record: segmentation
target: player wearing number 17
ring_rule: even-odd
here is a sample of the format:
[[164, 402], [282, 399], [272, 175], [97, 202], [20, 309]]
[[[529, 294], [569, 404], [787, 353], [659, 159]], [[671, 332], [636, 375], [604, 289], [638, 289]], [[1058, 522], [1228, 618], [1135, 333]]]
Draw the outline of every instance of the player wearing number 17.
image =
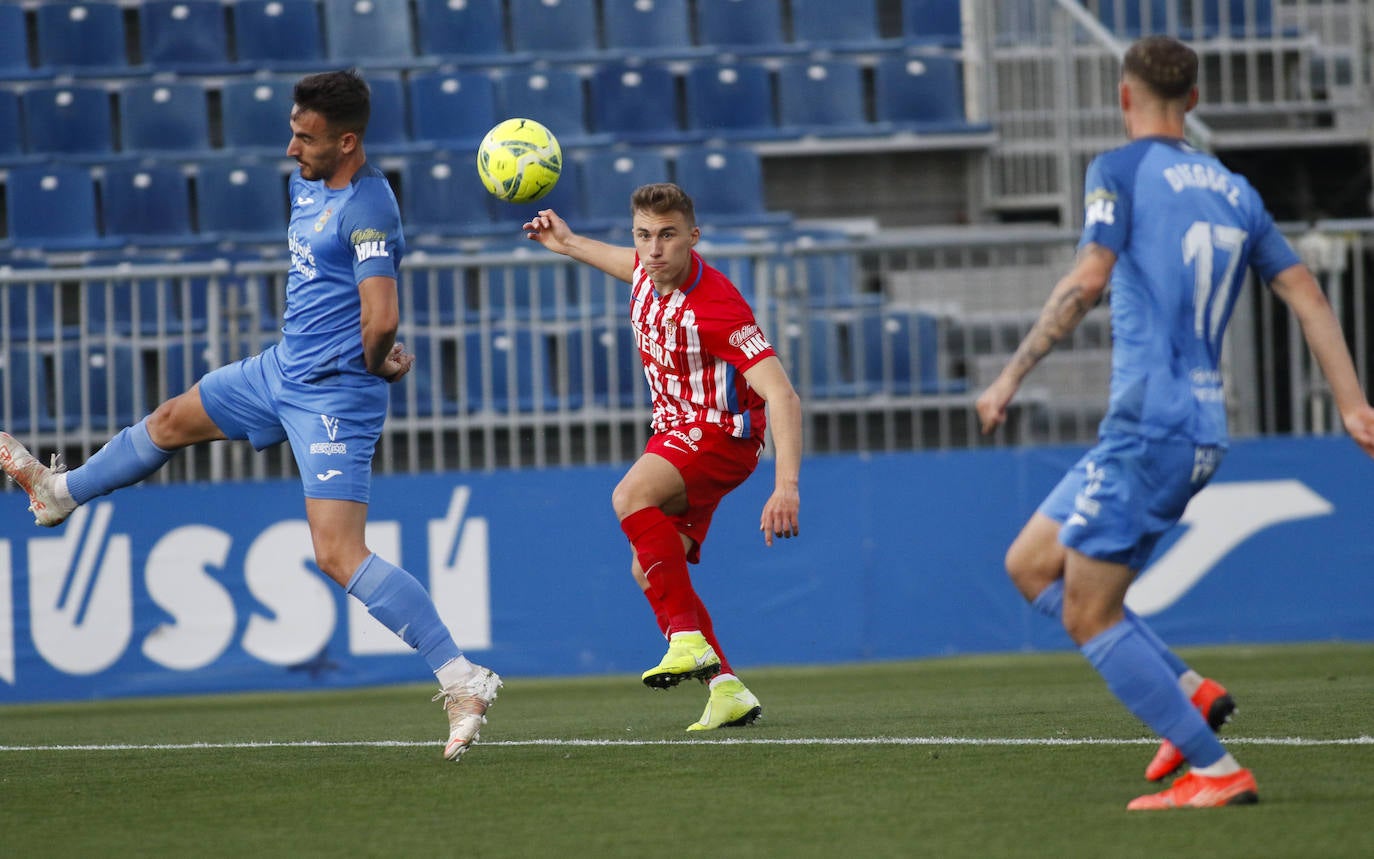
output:
[[1185, 114], [1197, 104], [1197, 54], [1169, 37], [1150, 37], [1133, 44], [1124, 56], [1119, 98], [1129, 144], [1096, 157], [1087, 170], [1084, 226], [1077, 263], [1053, 290], [1044, 310], [1003, 371], [975, 403], [985, 433], [999, 426], [1024, 376], [1110, 291], [1113, 350], [1110, 399], [1097, 444], [1070, 470], [1029, 521], [1006, 554], [1007, 571], [1020, 591], [1040, 612], [1057, 617], [1120, 702], [1165, 740], [1146, 777], [1158, 778], [1186, 760], [1192, 769], [1163, 792], [1138, 797], [1127, 806], [1132, 811], [1251, 803], [1259, 799], [1255, 778], [1222, 747], [1209, 724], [1225, 691], [1187, 668], [1125, 603], [1126, 590], [1164, 532], [1176, 524], [1188, 502], [1209, 480], [1227, 448], [1227, 428], [1220, 362], [1222, 337], [1249, 267], [1292, 309], [1333, 393], [1347, 432], [1374, 457], [1374, 413], [1364, 396], [1339, 324], [1317, 282], [1275, 227], [1259, 196], [1244, 179], [1184, 142]]

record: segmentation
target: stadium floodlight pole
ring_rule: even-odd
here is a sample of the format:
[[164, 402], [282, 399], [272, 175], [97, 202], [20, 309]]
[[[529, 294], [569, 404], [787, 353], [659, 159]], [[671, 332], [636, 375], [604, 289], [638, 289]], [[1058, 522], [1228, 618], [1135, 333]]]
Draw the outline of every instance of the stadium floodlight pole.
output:
[[[1120, 40], [1077, 0], [1056, 0], [1057, 5], [1089, 33], [1093, 39], [1113, 53], [1120, 64], [1128, 45]], [[1189, 112], [1185, 117], [1185, 132], [1188, 143], [1198, 149], [1209, 153], [1213, 152], [1213, 133], [1208, 125]]]

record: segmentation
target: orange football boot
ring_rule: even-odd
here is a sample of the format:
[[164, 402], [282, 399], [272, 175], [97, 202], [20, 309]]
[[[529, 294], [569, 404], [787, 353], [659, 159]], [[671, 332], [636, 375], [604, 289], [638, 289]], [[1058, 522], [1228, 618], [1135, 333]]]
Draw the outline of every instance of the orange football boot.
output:
[[[1213, 731], [1219, 731], [1222, 726], [1229, 721], [1236, 710], [1236, 705], [1226, 689], [1211, 679], [1205, 679], [1192, 696], [1190, 700], [1205, 717]], [[1153, 758], [1147, 766], [1145, 776], [1148, 781], [1159, 781], [1175, 771], [1184, 763], [1184, 756], [1167, 738], [1161, 744]]]
[[1163, 810], [1181, 808], [1206, 808], [1258, 803], [1257, 783], [1250, 769], [1242, 769], [1230, 775], [1211, 777], [1190, 772], [1177, 779], [1170, 788], [1162, 792], [1140, 796], [1128, 803], [1127, 810]]

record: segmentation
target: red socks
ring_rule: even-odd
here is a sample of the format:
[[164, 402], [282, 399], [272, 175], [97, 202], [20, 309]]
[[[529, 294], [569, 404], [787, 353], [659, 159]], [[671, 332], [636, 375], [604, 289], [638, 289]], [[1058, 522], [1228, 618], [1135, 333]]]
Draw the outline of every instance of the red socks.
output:
[[671, 632], [701, 630], [697, 607], [699, 603], [690, 581], [685, 552], [678, 532], [668, 517], [658, 508], [648, 507], [626, 516], [620, 523], [651, 586], [646, 593], [662, 627], [665, 619]]
[[[696, 600], [696, 611], [701, 633], [714, 650], [721, 661], [721, 674], [733, 674], [726, 657], [715, 636], [710, 615], [698, 596]], [[663, 635], [667, 638], [671, 632], [667, 613], [663, 607], [661, 598], [651, 585], [644, 593], [654, 612], [657, 623]]]

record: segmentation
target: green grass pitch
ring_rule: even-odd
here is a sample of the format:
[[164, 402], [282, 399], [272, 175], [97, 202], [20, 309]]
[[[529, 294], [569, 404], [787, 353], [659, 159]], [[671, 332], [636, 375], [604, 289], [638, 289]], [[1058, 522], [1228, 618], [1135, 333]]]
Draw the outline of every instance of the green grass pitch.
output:
[[702, 686], [652, 693], [630, 676], [547, 680], [508, 679], [479, 744], [456, 766], [440, 758], [445, 722], [428, 689], [414, 686], [324, 693], [222, 696], [0, 707], [0, 856], [278, 856], [671, 857], [1133, 856], [1374, 857], [1374, 644], [1320, 644], [1185, 650], [1193, 666], [1228, 685], [1241, 709], [1222, 737], [1259, 780], [1260, 805], [1201, 811], [1126, 813], [1125, 803], [1152, 788], [1141, 775], [1155, 747], [1146, 730], [1120, 707], [1077, 653], [983, 656], [888, 663], [747, 671], [744, 677], [765, 704], [763, 721], [701, 737], [683, 732], [705, 703]]

